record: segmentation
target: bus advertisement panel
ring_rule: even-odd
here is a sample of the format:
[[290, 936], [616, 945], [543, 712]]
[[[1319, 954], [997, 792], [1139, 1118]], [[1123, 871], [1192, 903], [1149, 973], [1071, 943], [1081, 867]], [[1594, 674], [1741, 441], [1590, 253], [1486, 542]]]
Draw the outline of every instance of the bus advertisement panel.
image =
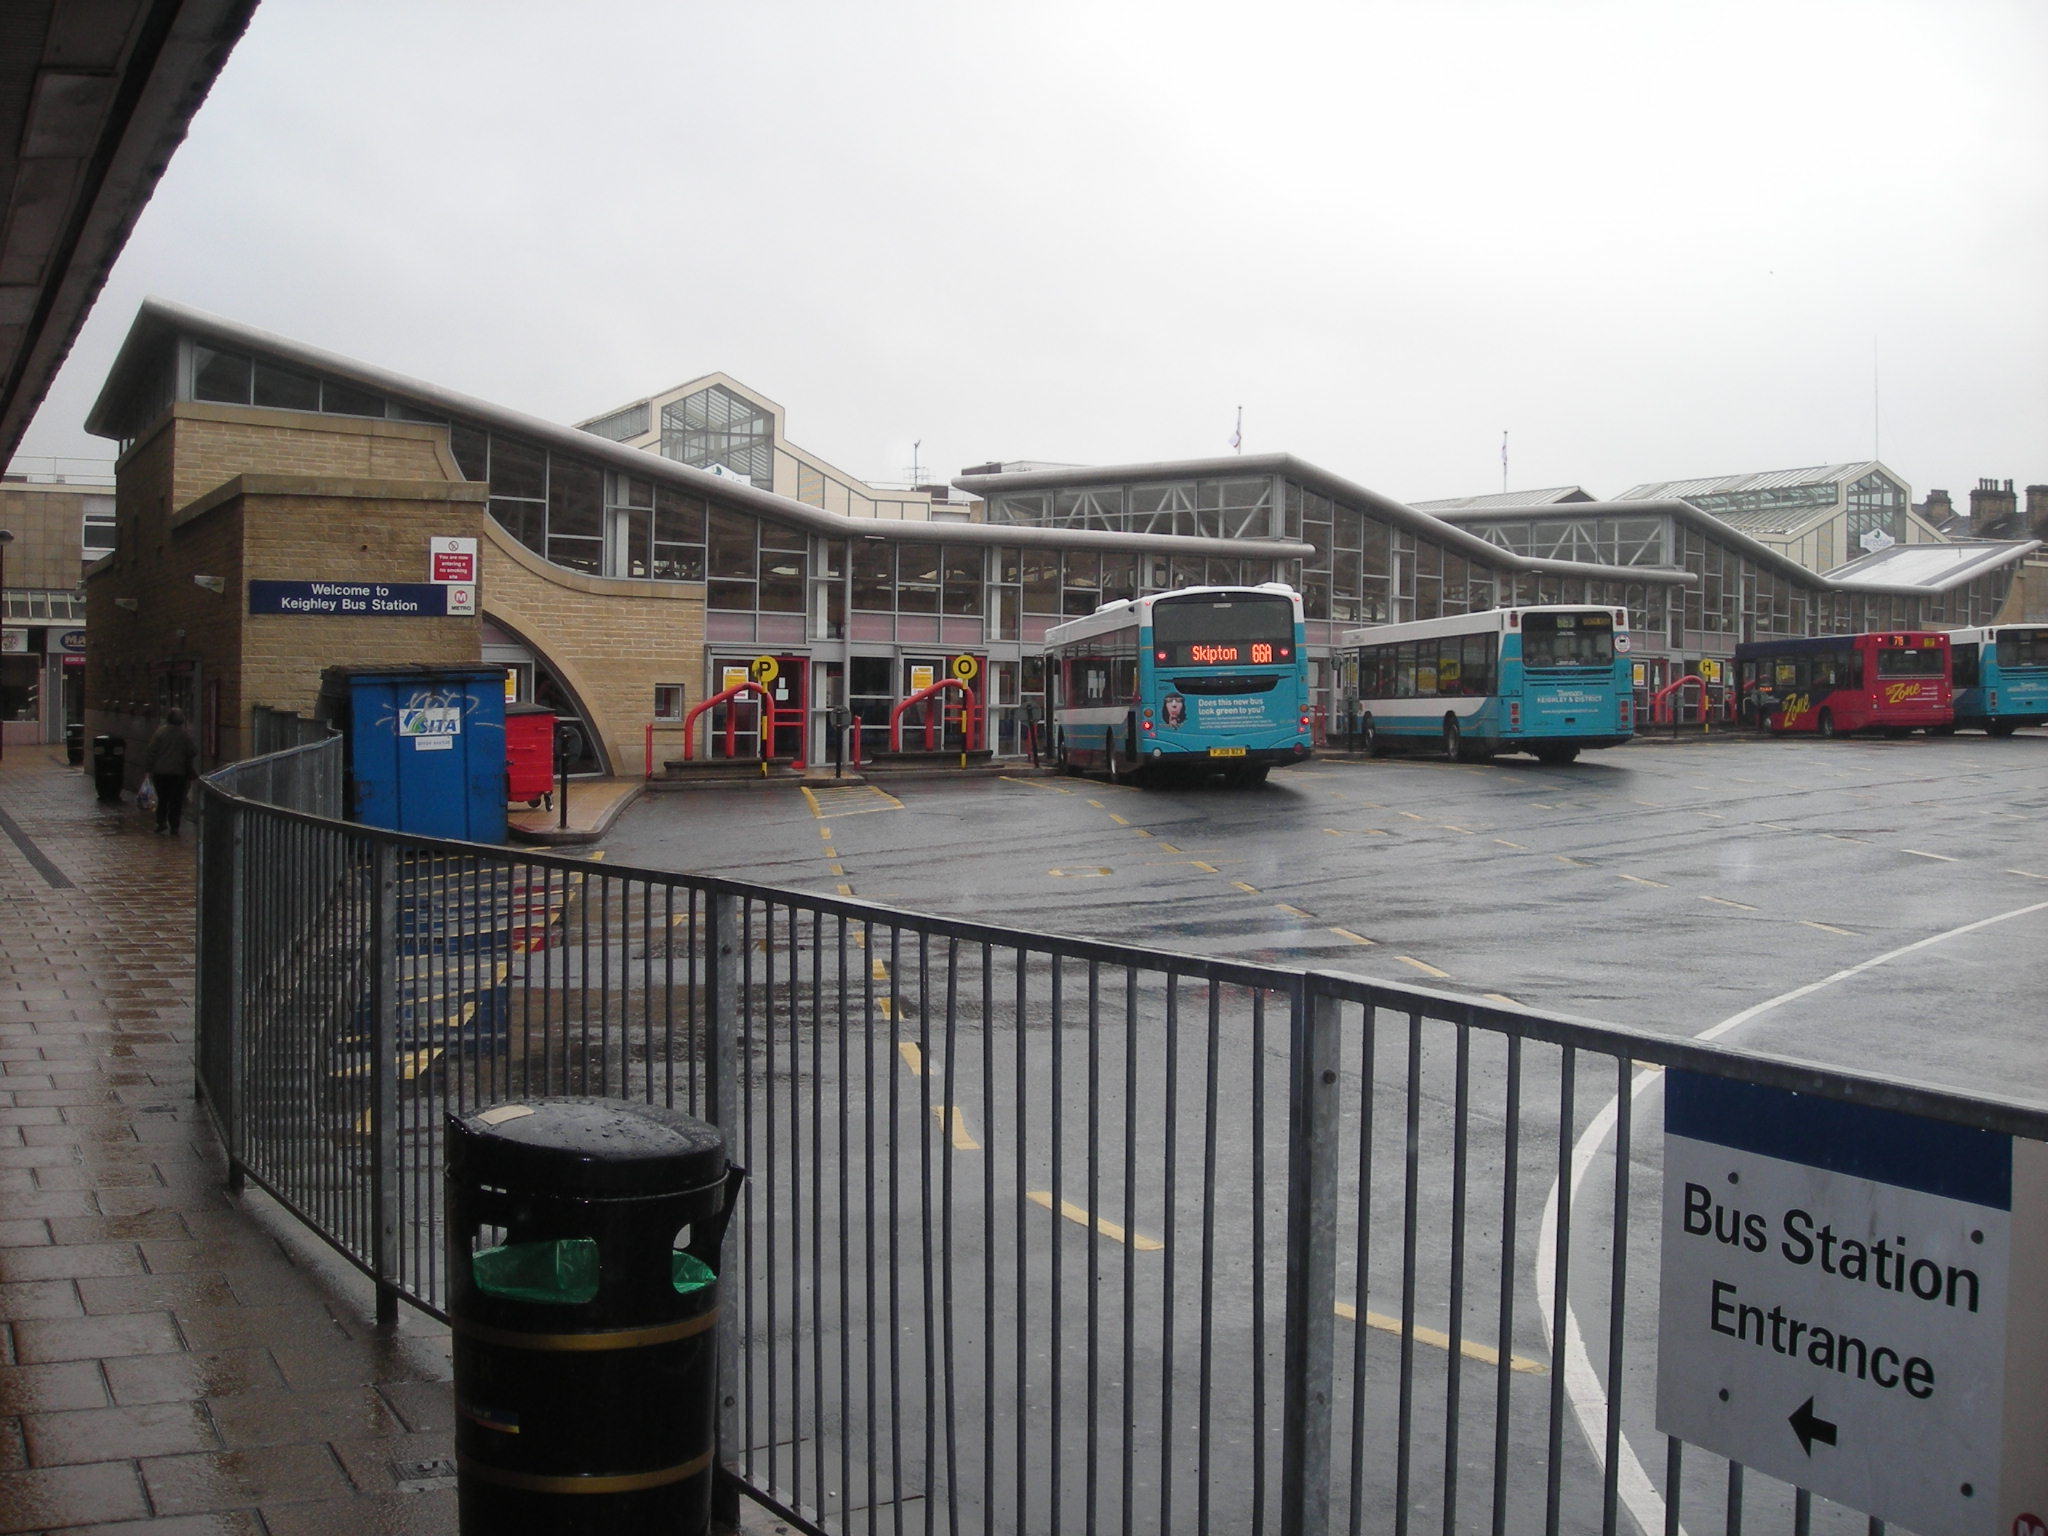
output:
[[1900, 736], [1916, 729], [1939, 731], [1953, 726], [1950, 644], [1944, 632], [1889, 631], [1844, 635], [1748, 641], [1737, 646], [1734, 660], [1743, 716], [1776, 734], [1811, 733], [1828, 738], [1872, 729]]
[[1052, 628], [1045, 639], [1056, 757], [1070, 774], [1093, 770], [1120, 776], [1218, 774], [1235, 783], [1263, 781], [1271, 767], [1307, 760], [1312, 734], [1301, 600], [1291, 588], [1275, 583], [1254, 587], [1194, 588], [1105, 604], [1093, 614]]
[[1568, 764], [1583, 750], [1623, 745], [1633, 736], [1633, 694], [1626, 609], [1544, 604], [1348, 631], [1343, 639], [1346, 692], [1355, 693], [1355, 735], [1375, 757], [1398, 745], [1435, 745], [1455, 761], [1479, 760], [1499, 752], [1529, 752], [1545, 763]]
[[1958, 629], [1948, 633], [1952, 658], [1954, 725], [1959, 728], [1980, 729], [1995, 737], [2010, 736], [2018, 727], [2048, 725], [2048, 627], [2007, 625]]

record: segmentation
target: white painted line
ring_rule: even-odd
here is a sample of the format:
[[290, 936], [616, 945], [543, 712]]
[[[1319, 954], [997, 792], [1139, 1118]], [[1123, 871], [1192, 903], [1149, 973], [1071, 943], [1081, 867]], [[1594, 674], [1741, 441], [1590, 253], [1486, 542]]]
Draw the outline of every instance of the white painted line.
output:
[[1619, 878], [1638, 884], [1656, 888], [1669, 888], [1667, 883], [1657, 881], [1620, 872]]
[[1801, 920], [1802, 925], [1843, 936], [1860, 937], [1861, 935], [1853, 931], [1811, 920]]
[[[1539, 1313], [1552, 1358], [1561, 1360], [1566, 1392], [1597, 1467], [1605, 1441], [1606, 1392], [1590, 1360], [1576, 1316], [1567, 1299], [1564, 1314], [1565, 1348], [1556, 1349], [1556, 1299], [1553, 1289], [1560, 1184], [1551, 1183], [1540, 1226], [1535, 1276]], [[1702, 1043], [1717, 1040], [1765, 1013], [1923, 949], [2013, 919], [2048, 909], [2047, 900], [1934, 934], [1763, 1001], [1733, 1015], [1693, 1037]], [[1641, 1529], [1652, 1532], [1664, 1528], [1664, 1505], [1625, 1433], [1621, 1440], [1616, 1476], [1618, 1494]], [[1583, 1179], [1618, 1120], [1618, 1097], [1607, 1102], [1574, 1145], [1571, 1161], [1571, 1193], [1575, 1206]], [[1658, 1073], [1642, 1071], [1631, 1080], [1632, 1101], [1660, 1078]]]
[[1912, 855], [1930, 859], [1948, 862], [1960, 862], [1956, 857], [1914, 849], [1908, 848], [1901, 851]]
[[1703, 894], [1700, 899], [1708, 902], [1746, 911], [1754, 911], [1759, 910], [1757, 907], [1728, 899]]

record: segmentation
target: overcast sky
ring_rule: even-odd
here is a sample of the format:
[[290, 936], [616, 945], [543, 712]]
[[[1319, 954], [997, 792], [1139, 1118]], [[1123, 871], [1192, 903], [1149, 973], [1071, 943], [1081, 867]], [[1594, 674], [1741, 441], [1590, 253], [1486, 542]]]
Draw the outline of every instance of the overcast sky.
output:
[[1500, 490], [1503, 430], [1513, 488], [1577, 483], [1606, 496], [1645, 481], [1881, 457], [1914, 487], [1965, 495], [1980, 476], [2048, 481], [2048, 5], [2038, 0], [1356, 0], [1347, 4], [757, 0], [741, 4], [264, 0], [138, 226], [21, 453], [111, 456], [80, 424], [143, 297], [157, 295], [565, 423], [721, 368], [785, 405], [791, 438], [864, 479], [905, 480], [915, 455], [930, 479], [989, 458], [1121, 462], [1225, 453], [1241, 405], [1246, 451], [1285, 450], [1405, 500]]

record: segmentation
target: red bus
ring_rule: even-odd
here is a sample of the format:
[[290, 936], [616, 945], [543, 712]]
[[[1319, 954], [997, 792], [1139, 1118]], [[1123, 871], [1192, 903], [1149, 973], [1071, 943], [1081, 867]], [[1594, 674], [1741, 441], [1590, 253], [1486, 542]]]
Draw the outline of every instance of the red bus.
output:
[[1735, 656], [1738, 690], [1745, 718], [1778, 734], [1809, 731], [1825, 738], [1873, 729], [1892, 735], [1953, 725], [1951, 649], [1945, 632], [1890, 631], [1849, 635], [1763, 640], [1739, 644]]

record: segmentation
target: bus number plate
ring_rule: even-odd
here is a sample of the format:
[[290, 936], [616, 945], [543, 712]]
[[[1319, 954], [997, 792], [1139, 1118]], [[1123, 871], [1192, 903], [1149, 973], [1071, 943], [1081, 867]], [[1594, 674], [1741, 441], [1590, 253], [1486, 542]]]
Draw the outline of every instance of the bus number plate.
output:
[[1212, 757], [1240, 757], [1246, 755], [1246, 749], [1240, 745], [1235, 747], [1211, 747], [1208, 751], [1208, 755]]

